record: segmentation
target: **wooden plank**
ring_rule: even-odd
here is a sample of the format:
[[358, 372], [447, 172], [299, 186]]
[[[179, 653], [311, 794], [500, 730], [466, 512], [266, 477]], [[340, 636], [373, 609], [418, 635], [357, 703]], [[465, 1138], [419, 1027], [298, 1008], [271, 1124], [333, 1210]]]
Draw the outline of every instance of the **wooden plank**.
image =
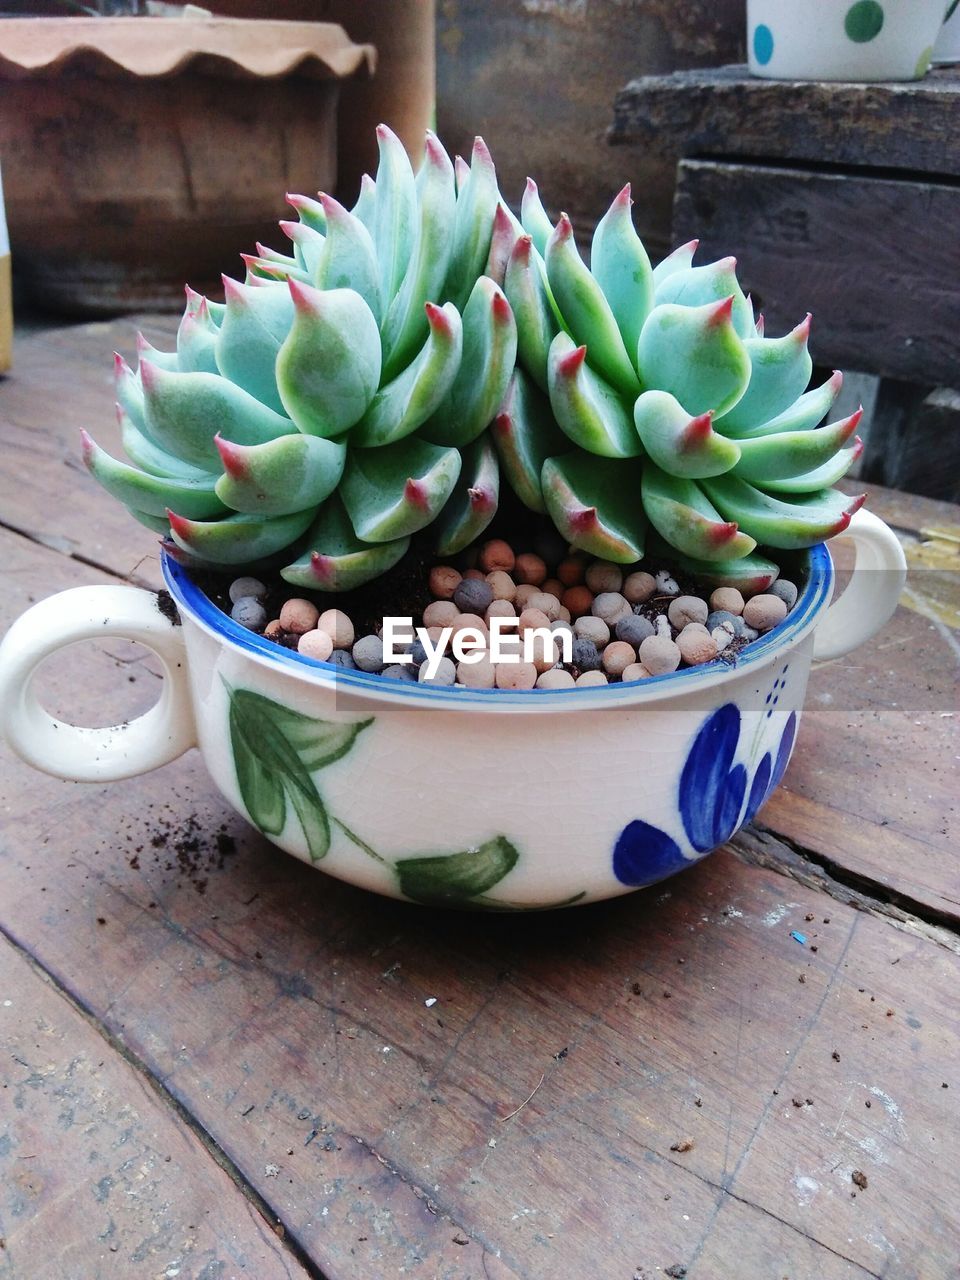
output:
[[0, 1273], [7, 1278], [55, 1276], [60, 1280], [103, 1280], [107, 1277], [251, 1277], [255, 1280], [306, 1279], [308, 1273], [194, 1133], [134, 1066], [128, 1063], [6, 940], [0, 941]]
[[882, 483], [954, 502], [960, 501], [960, 392], [942, 386], [926, 393], [925, 389], [896, 383], [881, 383], [876, 414], [867, 434], [862, 467], [863, 473]]
[[[331, 881], [275, 851], [226, 810], [193, 753], [157, 774], [109, 787], [72, 787], [4, 761], [0, 798], [7, 811], [0, 862], [0, 924], [138, 1056], [213, 1138], [331, 1280], [364, 1280], [406, 1269], [463, 1280], [555, 1274], [616, 1276], [686, 1265], [690, 1276], [789, 1274], [792, 1280], [892, 1275], [951, 1278], [956, 1271], [960, 1172], [946, 1155], [960, 1138], [952, 1092], [960, 1045], [957, 938], [914, 922], [908, 932], [722, 852], [660, 890], [577, 912], [524, 920], [439, 914], [382, 901]], [[7, 535], [2, 552], [16, 570], [3, 609], [16, 612], [18, 593], [77, 572], [64, 558]], [[109, 673], [52, 672], [52, 696], [72, 684], [76, 710], [101, 704]], [[885, 749], [869, 787], [883, 790], [899, 764]], [[850, 1182], [855, 1169], [867, 1174], [866, 1191]], [[797, 760], [810, 749], [805, 720]], [[236, 851], [224, 856], [221, 825]]]
[[960, 310], [960, 245], [954, 232], [960, 218], [960, 189], [940, 182], [914, 182], [772, 166], [761, 163], [684, 160], [679, 165], [673, 229], [677, 242], [698, 236], [703, 262], [731, 254], [738, 258], [740, 279], [765, 314], [769, 333], [787, 332], [808, 310], [815, 314], [810, 348], [818, 363], [930, 384], [949, 383], [956, 378], [956, 328]]
[[784, 159], [859, 168], [871, 167], [960, 176], [960, 79], [955, 68], [936, 69], [920, 82], [867, 84], [783, 82], [751, 78], [745, 66], [731, 66], [634, 79], [616, 97], [609, 142], [677, 156], [712, 156]]

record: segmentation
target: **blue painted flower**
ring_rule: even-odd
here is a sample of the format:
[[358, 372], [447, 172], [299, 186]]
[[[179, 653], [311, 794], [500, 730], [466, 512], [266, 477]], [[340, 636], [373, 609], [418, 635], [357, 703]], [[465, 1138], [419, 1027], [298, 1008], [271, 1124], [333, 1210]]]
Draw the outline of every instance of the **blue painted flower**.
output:
[[[701, 727], [690, 749], [680, 777], [678, 806], [683, 827], [694, 854], [702, 856], [726, 842], [744, 821], [751, 819], [781, 779], [790, 755], [796, 731], [796, 714], [791, 712], [783, 733], [774, 763], [769, 752], [765, 753], [754, 775], [745, 811], [741, 817], [747, 788], [747, 770], [743, 764], [733, 764], [739, 742], [742, 717], [736, 705], [729, 702], [714, 712]], [[652, 884], [688, 866], [692, 860], [668, 833], [639, 819], [627, 824], [617, 841], [613, 856], [613, 872], [622, 883], [635, 887]]]

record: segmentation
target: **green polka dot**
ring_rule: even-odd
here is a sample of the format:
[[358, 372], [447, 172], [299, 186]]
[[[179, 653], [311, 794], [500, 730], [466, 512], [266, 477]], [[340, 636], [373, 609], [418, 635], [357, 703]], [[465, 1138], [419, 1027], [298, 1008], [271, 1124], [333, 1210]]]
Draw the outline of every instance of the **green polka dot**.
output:
[[880, 32], [884, 23], [884, 11], [878, 0], [858, 0], [847, 11], [844, 22], [845, 32], [849, 39], [856, 43], [865, 43], [874, 39]]
[[915, 72], [915, 78], [919, 79], [924, 77], [929, 69], [931, 63], [933, 51], [933, 46], [928, 46], [921, 54], [916, 65]]

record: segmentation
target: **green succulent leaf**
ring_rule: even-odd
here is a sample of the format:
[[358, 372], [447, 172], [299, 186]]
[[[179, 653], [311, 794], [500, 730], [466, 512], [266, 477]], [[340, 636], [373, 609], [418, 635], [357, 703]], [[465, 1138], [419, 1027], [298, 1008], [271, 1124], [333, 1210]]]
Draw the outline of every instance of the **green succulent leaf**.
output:
[[622, 336], [626, 352], [635, 360], [642, 326], [654, 305], [654, 288], [652, 268], [645, 249], [635, 229], [632, 218], [630, 188], [628, 183], [621, 191], [598, 223], [593, 237], [591, 255], [591, 271], [607, 299]]
[[169, 507], [176, 507], [191, 517], [203, 519], [223, 514], [227, 510], [215, 493], [213, 476], [207, 476], [201, 479], [182, 479], [158, 476], [116, 460], [97, 445], [86, 432], [81, 431], [83, 460], [88, 470], [106, 491], [125, 505], [155, 517], [163, 517]]
[[526, 370], [544, 392], [548, 390], [548, 357], [550, 346], [560, 327], [549, 298], [544, 265], [528, 234], [518, 238], [511, 252], [504, 275], [504, 293], [515, 315], [520, 360]]
[[597, 281], [583, 262], [577, 249], [570, 220], [564, 213], [548, 240], [545, 255], [547, 279], [555, 301], [577, 345], [587, 345], [591, 365], [613, 388], [633, 400], [641, 389], [633, 362], [628, 354], [611, 307]]
[[765, 493], [736, 476], [728, 475], [702, 482], [704, 490], [719, 510], [730, 519], [735, 519], [743, 529], [759, 542], [769, 547], [792, 550], [810, 547], [842, 532], [848, 525], [853, 514], [863, 502], [863, 495], [855, 498], [830, 490], [779, 497]]
[[310, 773], [320, 766], [307, 763], [308, 758], [333, 752], [331, 759], [339, 758], [352, 744], [361, 726], [329, 724], [299, 716], [272, 700], [246, 690], [229, 690], [229, 727], [239, 789], [244, 805], [254, 823], [267, 834], [279, 835], [287, 824], [287, 799], [291, 803], [302, 827], [311, 861], [320, 861], [329, 851], [330, 831], [325, 809]]
[[176, 341], [178, 370], [185, 372], [218, 372], [215, 351], [216, 340], [219, 331], [211, 316], [206, 299], [187, 287], [187, 304], [179, 325]]
[[524, 230], [530, 237], [540, 257], [545, 255], [548, 241], [554, 229], [554, 225], [547, 214], [541, 201], [537, 184], [528, 176], [521, 202], [521, 224]]
[[754, 553], [732, 560], [716, 562], [696, 559], [669, 549], [678, 568], [701, 579], [713, 587], [726, 586], [734, 587], [747, 596], [765, 592], [779, 576], [779, 566], [764, 556]]
[[151, 344], [144, 338], [143, 334], [138, 332], [136, 341], [139, 367], [145, 361], [168, 372], [179, 372], [179, 358], [177, 353], [162, 351]]
[[236, 565], [254, 562], [272, 556], [291, 544], [307, 529], [313, 516], [313, 509], [284, 516], [266, 517], [244, 514], [232, 515], [221, 520], [203, 521], [191, 520], [171, 510], [168, 514], [172, 539], [185, 553], [216, 565]]
[[468, 906], [471, 900], [486, 893], [507, 876], [519, 860], [518, 850], [503, 836], [497, 836], [476, 848], [452, 854], [405, 858], [395, 864], [400, 890], [408, 898], [427, 906]]
[[836, 400], [842, 384], [842, 374], [836, 370], [822, 385], [801, 395], [786, 410], [775, 417], [747, 431], [738, 434], [738, 439], [749, 439], [789, 432], [810, 430], [822, 421]]
[[114, 353], [114, 388], [117, 405], [141, 432], [148, 433], [143, 390], [140, 375], [131, 368], [119, 353]]
[[373, 236], [380, 268], [381, 295], [387, 305], [397, 293], [409, 263], [416, 235], [417, 211], [416, 183], [407, 153], [397, 136], [386, 126], [381, 124], [376, 130], [380, 157], [376, 179]]
[[657, 305], [644, 324], [638, 347], [639, 368], [645, 388], [671, 392], [692, 417], [711, 411], [716, 415], [724, 413], [740, 399], [749, 383], [751, 366], [744, 344], [735, 332], [731, 319], [733, 300], [729, 298], [722, 302], [693, 307], [674, 304]]
[[339, 497], [333, 497], [324, 504], [304, 538], [305, 550], [299, 558], [281, 569], [281, 576], [292, 585], [307, 589], [329, 592], [350, 591], [376, 578], [395, 566], [410, 547], [409, 537], [377, 545], [365, 543], [358, 539]]
[[794, 404], [807, 387], [812, 371], [812, 361], [807, 348], [810, 320], [809, 314], [805, 321], [784, 337], [778, 339], [748, 338], [744, 343], [751, 367], [750, 381], [741, 399], [716, 422], [718, 431], [736, 436], [777, 416]]
[[278, 392], [275, 369], [277, 354], [292, 325], [294, 313], [294, 305], [287, 286], [281, 283], [260, 287], [244, 286], [224, 276], [226, 313], [218, 334], [215, 351], [218, 370], [232, 382], [278, 413], [285, 412]]
[[302, 432], [325, 437], [337, 436], [356, 423], [368, 408], [378, 388], [381, 370], [381, 350], [379, 333], [373, 313], [358, 293], [348, 289], [322, 291], [291, 281], [289, 287], [295, 306], [295, 316], [291, 330], [279, 351], [276, 364], [277, 381], [283, 405]]
[[427, 336], [428, 328], [424, 304], [440, 297], [450, 260], [457, 208], [452, 162], [433, 133], [428, 133], [424, 160], [417, 178], [419, 221], [414, 251], [400, 290], [389, 306], [382, 328], [382, 339], [385, 355], [383, 378], [387, 380], [395, 378], [420, 349]]
[[787, 432], [739, 441], [741, 457], [734, 470], [735, 475], [764, 487], [771, 481], [786, 480], [793, 476], [805, 475], [828, 464], [848, 442], [855, 432], [862, 416], [862, 408], [848, 417], [823, 427], [802, 431]]
[[491, 279], [482, 276], [477, 279], [463, 314], [463, 352], [460, 365], [449, 391], [421, 431], [421, 435], [435, 444], [463, 447], [471, 442], [489, 425], [503, 400], [516, 361], [517, 332], [513, 314], [502, 291]]
[[312, 281], [317, 287], [328, 290], [350, 289], [362, 296], [379, 324], [384, 310], [376, 252], [371, 234], [361, 220], [349, 212], [331, 196], [323, 195], [320, 200], [327, 224], [327, 232]]
[[428, 334], [425, 344], [414, 360], [394, 379], [377, 392], [367, 410], [351, 432], [351, 444], [362, 447], [376, 447], [392, 443], [411, 434], [426, 422], [442, 403], [452, 387], [460, 365], [463, 347], [463, 330], [461, 318], [453, 304], [447, 303], [441, 308], [427, 302], [425, 306]]
[[461, 469], [461, 459], [457, 449], [441, 447], [410, 437], [377, 449], [361, 449], [350, 452], [341, 484], [343, 501], [357, 537], [365, 542], [382, 543], [409, 536], [432, 522], [450, 497]]
[[497, 512], [499, 497], [499, 469], [496, 455], [488, 434], [484, 434], [462, 451], [462, 467], [454, 490], [438, 517], [436, 551], [439, 556], [451, 556], [457, 554], [477, 539], [490, 523]]
[[488, 256], [492, 234], [494, 216], [500, 197], [493, 160], [483, 140], [478, 137], [474, 143], [469, 171], [458, 190], [453, 240], [447, 277], [442, 295], [464, 313], [476, 281], [482, 272]]
[[190, 463], [219, 471], [219, 458], [214, 440], [217, 434], [238, 444], [255, 444], [293, 433], [296, 429], [293, 423], [223, 377], [205, 372], [179, 373], [163, 370], [147, 361], [141, 361], [140, 375], [143, 387], [146, 434], [164, 450]]
[[684, 554], [704, 561], [725, 561], [739, 558], [752, 552], [756, 545], [755, 539], [740, 531], [735, 519], [725, 517], [709, 500], [698, 482], [670, 475], [655, 465], [649, 463], [644, 470], [642, 485], [642, 499], [644, 508], [654, 528], [669, 545]]
[[541, 475], [545, 460], [563, 452], [567, 446], [567, 439], [558, 427], [548, 401], [518, 363], [499, 413], [491, 426], [490, 433], [497, 451], [501, 470], [515, 494], [528, 509], [540, 513], [547, 511], [541, 487]]
[[743, 339], [752, 338], [756, 333], [752, 306], [744, 294], [736, 277], [736, 258], [728, 257], [700, 267], [680, 267], [657, 281], [655, 292], [655, 304], [677, 304], [690, 307], [700, 307], [732, 298], [731, 320], [736, 333]]
[[766, 479], [762, 488], [773, 493], [796, 494], [811, 493], [830, 488], [834, 485], [847, 473], [863, 452], [863, 442], [860, 437], [854, 437], [846, 446], [838, 451], [834, 457], [813, 470], [787, 478], [776, 480]]
[[692, 419], [671, 393], [660, 391], [646, 391], [638, 398], [634, 407], [634, 422], [644, 448], [655, 464], [672, 475], [692, 479], [721, 474], [731, 469], [741, 456], [738, 445], [715, 432], [712, 427], [712, 415], [708, 412]]
[[549, 513], [561, 535], [573, 546], [603, 559], [622, 564], [634, 563], [642, 558], [647, 524], [640, 498], [643, 464], [637, 459], [607, 459], [577, 450], [545, 461], [541, 480], [543, 496]]
[[195, 481], [210, 480], [211, 471], [186, 462], [160, 448], [140, 430], [118, 404], [118, 418], [124, 451], [134, 465], [156, 476]]
[[323, 252], [325, 237], [304, 222], [281, 221], [279, 225], [293, 243], [295, 260], [299, 269], [309, 279], [313, 279], [317, 270]]
[[655, 289], [676, 272], [688, 270], [692, 265], [693, 260], [699, 241], [692, 240], [675, 249], [653, 268], [653, 281]]
[[576, 345], [566, 333], [557, 334], [551, 346], [548, 359], [548, 381], [550, 402], [559, 425], [570, 439], [587, 451], [604, 457], [619, 458], [639, 456], [643, 448], [631, 414], [619, 393], [592, 370], [587, 362], [588, 348]]
[[345, 465], [346, 447], [342, 442], [299, 434], [254, 446], [241, 446], [217, 439], [224, 472], [216, 482], [216, 493], [222, 503], [238, 512], [264, 516], [285, 515], [317, 507], [337, 488]]
[[351, 212], [366, 226], [371, 235], [375, 237], [376, 221], [376, 208], [377, 198], [376, 181], [368, 174], [364, 174], [361, 179], [361, 183], [358, 198]]
[[524, 234], [522, 226], [507, 205], [500, 201], [495, 211], [490, 246], [483, 274], [494, 280], [499, 287], [504, 288], [506, 269], [517, 240]]
[[287, 194], [286, 198], [287, 202], [296, 212], [301, 222], [320, 234], [326, 236], [328, 230], [326, 212], [321, 201], [301, 195], [293, 194]]

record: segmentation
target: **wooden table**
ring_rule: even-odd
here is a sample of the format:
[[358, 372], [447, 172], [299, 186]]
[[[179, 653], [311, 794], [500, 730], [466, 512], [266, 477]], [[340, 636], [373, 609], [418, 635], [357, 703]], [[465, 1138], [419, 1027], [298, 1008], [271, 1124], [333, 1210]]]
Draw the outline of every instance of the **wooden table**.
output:
[[[815, 672], [794, 759], [781, 789], [750, 831], [664, 887], [586, 909], [532, 918], [447, 915], [377, 899], [328, 879], [273, 849], [224, 806], [194, 752], [153, 775], [107, 787], [62, 783], [3, 758], [0, 856], [0, 1277], [18, 1280], [194, 1280], [421, 1277], [425, 1280], [622, 1280], [685, 1275], [695, 1280], [953, 1279], [960, 1263], [960, 885], [957, 830], [960, 511], [950, 506], [874, 489], [870, 504], [899, 530], [914, 570], [895, 620], [865, 649]], [[19, 341], [13, 375], [1, 384], [3, 615], [9, 621], [36, 598], [80, 582], [158, 581], [153, 539], [101, 496], [78, 463], [77, 428], [87, 424], [111, 444], [111, 348], [132, 351], [133, 321], [36, 331]], [[104, 642], [48, 672], [50, 705], [97, 724], [139, 711], [157, 695], [157, 676], [143, 652]], [[146, 326], [150, 337], [173, 331], [166, 319]]]

